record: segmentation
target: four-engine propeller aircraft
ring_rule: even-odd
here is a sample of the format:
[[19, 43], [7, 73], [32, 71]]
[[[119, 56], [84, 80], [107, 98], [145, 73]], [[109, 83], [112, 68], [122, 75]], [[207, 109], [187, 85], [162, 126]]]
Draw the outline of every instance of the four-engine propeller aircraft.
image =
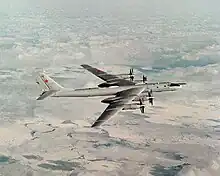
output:
[[105, 110], [92, 126], [93, 127], [99, 126], [108, 119], [116, 114], [121, 110], [138, 109], [140, 108], [141, 112], [144, 113], [144, 107], [145, 109], [144, 101], [148, 99], [152, 103], [153, 97], [148, 95], [153, 92], [169, 91], [171, 89], [175, 90], [175, 88], [153, 88], [149, 89], [146, 84], [138, 85], [131, 84], [132, 82], [128, 85], [121, 86], [114, 88], [89, 88], [79, 89], [65, 88], [60, 85], [47, 75], [44, 73], [40, 73], [35, 82], [40, 85], [43, 90], [42, 94], [36, 100], [42, 100], [50, 96], [53, 97], [84, 97], [107, 96], [111, 96], [100, 102], [109, 104]]
[[[182, 83], [162, 82], [145, 82], [147, 81], [147, 77], [143, 75], [142, 80], [139, 80], [135, 82], [134, 80], [133, 67], [128, 74], [118, 74], [116, 75], [110, 74], [99, 69], [86, 64], [82, 64], [81, 66], [85, 69], [101, 79], [101, 80], [105, 81], [105, 82], [98, 85], [98, 87], [103, 88], [107, 88], [114, 86], [122, 86], [139, 85], [147, 85], [150, 90], [153, 88], [158, 90], [157, 91], [157, 92], [172, 91], [176, 90], [177, 88], [181, 88], [181, 86], [186, 84], [187, 83]], [[151, 98], [149, 97], [153, 97], [152, 91], [148, 91], [148, 95], [149, 99], [148, 99], [150, 104], [153, 105], [153, 98]], [[126, 79], [130, 77], [130, 81]]]

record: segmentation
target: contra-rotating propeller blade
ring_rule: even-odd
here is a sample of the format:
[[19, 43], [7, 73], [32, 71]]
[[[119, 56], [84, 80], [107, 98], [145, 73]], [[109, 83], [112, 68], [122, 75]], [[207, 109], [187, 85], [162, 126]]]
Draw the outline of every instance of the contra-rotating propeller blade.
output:
[[134, 76], [132, 74], [130, 77], [130, 81], [134, 82], [132, 81], [134, 81]]
[[143, 105], [143, 101], [140, 97], [139, 101], [140, 105]]
[[147, 80], [147, 77], [143, 75], [143, 79], [142, 80], [144, 84]]
[[143, 103], [143, 99], [141, 97], [139, 100], [140, 104], [138, 105], [140, 105], [140, 109], [141, 113], [144, 113], [145, 111], [145, 105]]
[[130, 81], [132, 81], [133, 83], [134, 77], [133, 72], [133, 68], [131, 68], [129, 73], [130, 77]]
[[129, 75], [133, 75], [133, 68], [131, 68], [129, 74]]
[[141, 113], [144, 113], [145, 109], [145, 107], [143, 103], [143, 101], [140, 97], [139, 102], [140, 102], [139, 106], [140, 104], [140, 109]]
[[140, 110], [142, 114], [143, 113], [145, 112], [145, 106], [140, 106]]
[[149, 102], [152, 106], [153, 104], [153, 95], [152, 88], [150, 91], [148, 91]]

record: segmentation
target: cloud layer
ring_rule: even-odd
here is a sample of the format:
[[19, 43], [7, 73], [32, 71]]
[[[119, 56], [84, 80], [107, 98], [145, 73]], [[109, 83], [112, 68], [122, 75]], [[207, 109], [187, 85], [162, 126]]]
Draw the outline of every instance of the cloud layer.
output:
[[[219, 15], [219, 2], [212, 2], [207, 5], [206, 1], [165, 1], [149, 2], [143, 0], [133, 1], [79, 1], [41, 1], [36, 2], [23, 0], [18, 3], [10, 0], [1, 4], [0, 11], [0, 65], [1, 71], [0, 98], [1, 108], [0, 157], [1, 169], [2, 174], [17, 175], [24, 173], [28, 175], [59, 175], [63, 173], [70, 175], [138, 175], [177, 175], [203, 173], [215, 175], [219, 172], [219, 97]], [[35, 98], [39, 95], [40, 91], [35, 83], [35, 78], [38, 72], [44, 70], [63, 86], [75, 88], [95, 86], [102, 81], [78, 66], [84, 63], [91, 64], [110, 73], [126, 73], [132, 66], [139, 77], [146, 73], [150, 81], [184, 81], [188, 83], [186, 87], [176, 92], [155, 94], [155, 107], [147, 107], [146, 114], [142, 115], [138, 111], [132, 112], [122, 112], [115, 118], [109, 120], [101, 129], [95, 130], [88, 128], [105, 108], [100, 98], [88, 99], [47, 99], [42, 102], [36, 102]]]

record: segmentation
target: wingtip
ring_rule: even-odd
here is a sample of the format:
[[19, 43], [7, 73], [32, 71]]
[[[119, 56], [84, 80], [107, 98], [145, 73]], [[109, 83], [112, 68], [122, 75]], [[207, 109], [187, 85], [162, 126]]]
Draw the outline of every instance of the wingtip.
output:
[[90, 126], [92, 127], [90, 128], [93, 128], [97, 126], [94, 124]]
[[81, 64], [80, 66], [84, 68], [90, 66], [87, 64]]
[[99, 127], [100, 125], [100, 124], [96, 122], [92, 124], [91, 127], [92, 128]]
[[38, 100], [38, 101], [42, 99], [41, 98], [40, 96], [35, 99]]

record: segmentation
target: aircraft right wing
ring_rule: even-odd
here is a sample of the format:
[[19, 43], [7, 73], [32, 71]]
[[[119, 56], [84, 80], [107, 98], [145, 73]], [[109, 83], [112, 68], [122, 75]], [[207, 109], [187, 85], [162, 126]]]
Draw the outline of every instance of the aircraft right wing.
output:
[[118, 77], [118, 76], [107, 73], [99, 69], [98, 69], [86, 64], [84, 64], [80, 66], [84, 67], [83, 68], [95, 75], [101, 79], [107, 82], [118, 82], [116, 83], [118, 87], [119, 86], [132, 85], [135, 85], [135, 83], [131, 81], [121, 78]]
[[105, 110], [95, 122], [92, 126], [92, 127], [96, 127], [99, 126], [110, 118], [117, 114], [119, 111], [123, 109], [124, 105], [129, 103], [137, 96], [142, 92], [144, 91], [146, 87], [144, 86], [140, 86], [142, 87], [137, 87], [128, 89], [117, 93], [116, 96], [116, 97], [120, 97], [116, 99], [109, 102], [109, 104]]

